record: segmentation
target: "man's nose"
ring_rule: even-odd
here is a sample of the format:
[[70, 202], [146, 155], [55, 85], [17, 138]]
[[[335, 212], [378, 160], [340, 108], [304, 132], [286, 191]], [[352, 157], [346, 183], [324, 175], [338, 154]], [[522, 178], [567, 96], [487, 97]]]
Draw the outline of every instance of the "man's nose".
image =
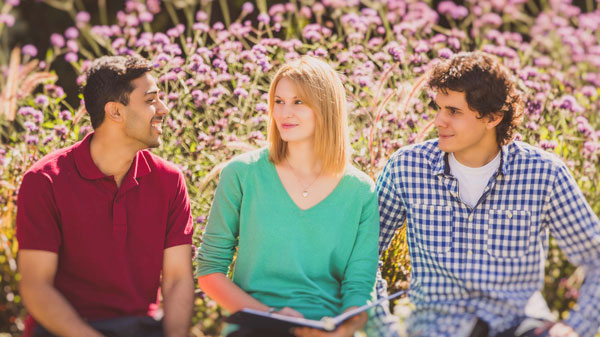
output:
[[434, 120], [434, 126], [439, 127], [443, 127], [447, 124], [446, 123], [444, 119], [443, 114], [441, 110], [439, 110], [436, 114]]
[[159, 99], [158, 102], [158, 107], [156, 111], [156, 113], [160, 115], [164, 115], [168, 114], [169, 111], [167, 107], [163, 101]]

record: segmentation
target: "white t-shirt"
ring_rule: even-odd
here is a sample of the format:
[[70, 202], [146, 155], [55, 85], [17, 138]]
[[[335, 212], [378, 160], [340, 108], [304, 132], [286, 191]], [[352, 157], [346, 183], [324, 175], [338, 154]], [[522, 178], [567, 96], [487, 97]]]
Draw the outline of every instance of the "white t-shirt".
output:
[[481, 197], [486, 186], [491, 177], [499, 169], [501, 158], [499, 151], [497, 155], [492, 161], [481, 167], [469, 167], [462, 164], [456, 159], [453, 153], [450, 153], [449, 158], [450, 171], [457, 179], [459, 183], [459, 192], [460, 198], [463, 202], [471, 207], [475, 206]]

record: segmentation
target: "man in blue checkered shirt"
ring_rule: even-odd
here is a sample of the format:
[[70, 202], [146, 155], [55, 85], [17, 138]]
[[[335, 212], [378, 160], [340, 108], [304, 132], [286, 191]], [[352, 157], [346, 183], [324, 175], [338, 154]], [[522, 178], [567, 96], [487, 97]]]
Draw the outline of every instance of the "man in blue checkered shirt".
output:
[[[481, 52], [459, 54], [435, 66], [428, 81], [428, 86], [436, 92], [435, 101], [438, 111], [434, 121], [440, 138], [402, 148], [391, 156], [377, 182], [380, 207], [380, 253], [387, 249], [396, 230], [406, 222], [412, 272], [410, 283], [410, 299], [416, 308], [406, 324], [410, 336], [594, 336], [600, 324], [600, 221], [587, 202], [567, 168], [556, 156], [522, 142], [512, 141], [514, 131], [521, 118], [521, 102], [509, 72], [495, 57]], [[556, 323], [528, 318], [524, 311], [528, 299], [543, 286], [549, 234], [553, 236], [571, 262], [583, 268], [586, 276], [580, 291], [579, 301], [566, 320]], [[385, 308], [377, 308], [374, 322], [379, 323], [380, 335], [394, 336]], [[378, 291], [380, 296], [386, 293], [385, 282], [378, 276]]]

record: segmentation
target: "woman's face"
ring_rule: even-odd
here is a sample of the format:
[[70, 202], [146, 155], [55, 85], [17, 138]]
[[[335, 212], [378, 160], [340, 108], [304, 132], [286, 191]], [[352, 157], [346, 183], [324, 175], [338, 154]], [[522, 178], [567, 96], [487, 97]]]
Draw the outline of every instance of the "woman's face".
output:
[[279, 132], [283, 141], [290, 143], [297, 142], [313, 141], [315, 130], [315, 116], [314, 111], [303, 102], [298, 96], [294, 83], [291, 79], [285, 78], [280, 79], [275, 89], [273, 109], [273, 117]]

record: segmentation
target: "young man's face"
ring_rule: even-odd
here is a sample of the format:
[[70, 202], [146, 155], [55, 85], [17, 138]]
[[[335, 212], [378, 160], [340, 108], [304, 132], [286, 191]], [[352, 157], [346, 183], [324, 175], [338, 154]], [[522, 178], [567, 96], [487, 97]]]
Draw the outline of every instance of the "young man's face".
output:
[[124, 107], [124, 131], [126, 136], [133, 141], [139, 143], [140, 148], [153, 148], [160, 146], [160, 137], [162, 133], [162, 126], [163, 118], [168, 112], [167, 108], [158, 96], [159, 90], [154, 78], [150, 73], [146, 73], [131, 82], [134, 88], [129, 97], [129, 104]]
[[435, 118], [434, 123], [438, 131], [439, 137], [439, 147], [443, 152], [453, 153], [458, 160], [464, 163], [471, 162], [488, 154], [498, 148], [495, 132], [495, 127], [498, 123], [499, 119], [492, 121], [488, 118], [479, 118], [479, 113], [469, 108], [466, 99], [466, 94], [462, 92], [447, 90], [445, 94], [442, 90], [438, 90], [435, 98], [435, 102], [438, 107], [438, 112]]

